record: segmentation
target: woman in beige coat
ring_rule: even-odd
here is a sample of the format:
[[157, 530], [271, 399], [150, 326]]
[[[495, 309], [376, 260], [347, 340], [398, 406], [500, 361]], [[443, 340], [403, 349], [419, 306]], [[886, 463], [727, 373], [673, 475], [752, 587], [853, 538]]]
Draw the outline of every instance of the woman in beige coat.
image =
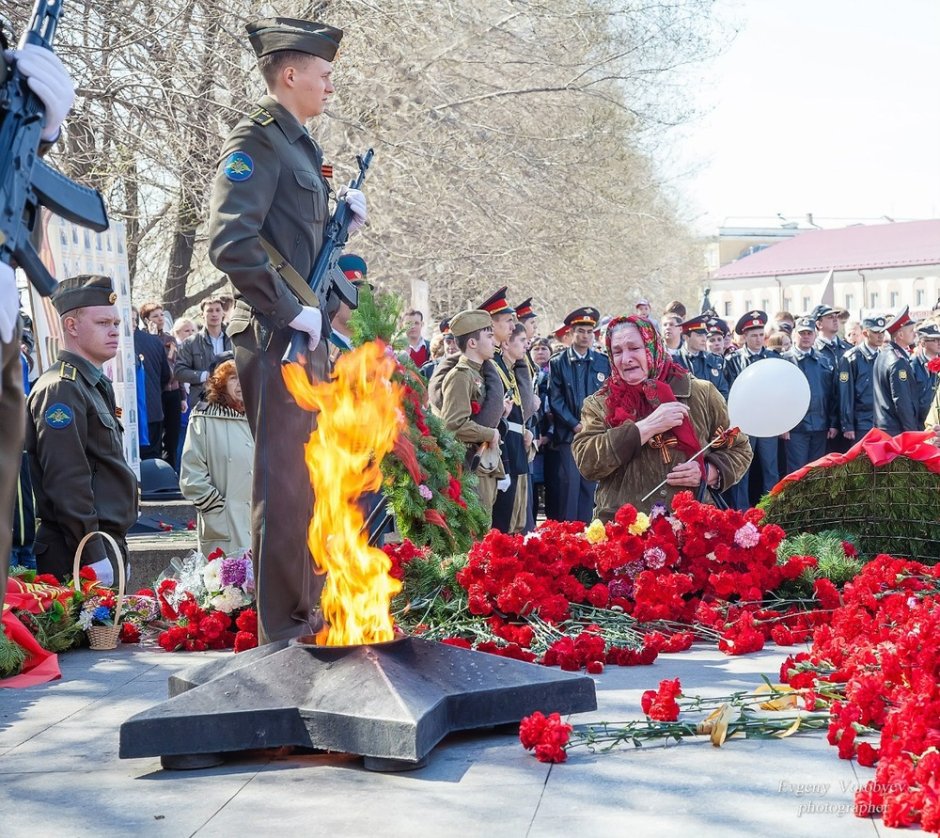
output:
[[[733, 486], [746, 472], [753, 456], [745, 434], [739, 434], [726, 444], [693, 461], [691, 457], [730, 425], [724, 400], [712, 383], [698, 380], [672, 361], [659, 334], [650, 322], [637, 316], [615, 319], [608, 325], [607, 343], [612, 373], [605, 386], [584, 401], [581, 413], [582, 430], [574, 436], [572, 451], [576, 464], [585, 478], [598, 482], [595, 498], [595, 516], [608, 522], [620, 507], [628, 503], [647, 513], [653, 504], [668, 504], [675, 493], [685, 490], [702, 495], [702, 501], [713, 502], [713, 494]], [[648, 500], [642, 499], [663, 480], [664, 484]]]
[[207, 556], [218, 547], [228, 554], [251, 547], [251, 494], [253, 459], [253, 444], [234, 361], [227, 360], [217, 366], [206, 382], [206, 401], [200, 402], [192, 412], [181, 461], [180, 488], [184, 496], [196, 506], [198, 549]]

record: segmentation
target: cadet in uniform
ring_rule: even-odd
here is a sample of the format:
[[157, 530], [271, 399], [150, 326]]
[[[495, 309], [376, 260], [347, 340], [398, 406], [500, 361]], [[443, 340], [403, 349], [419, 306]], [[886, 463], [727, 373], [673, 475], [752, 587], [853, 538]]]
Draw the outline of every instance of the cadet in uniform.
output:
[[[12, 515], [18, 476], [22, 459], [24, 432], [24, 402], [23, 379], [20, 357], [19, 300], [13, 267], [0, 261], [0, 428], [4, 429], [0, 437], [0, 507], [8, 517]], [[68, 113], [74, 100], [74, 86], [63, 64], [50, 50], [31, 44], [9, 54], [9, 58], [15, 59], [19, 72], [25, 77], [30, 88], [42, 101], [45, 112], [39, 153], [44, 154], [59, 135], [61, 124]], [[12, 528], [4, 525], [0, 530], [0, 614], [3, 607], [11, 548]], [[0, 84], [6, 81], [8, 72], [7, 42], [2, 22], [0, 18]], [[0, 124], [5, 119], [6, 111], [0, 107]]]
[[927, 369], [927, 364], [940, 354], [940, 329], [936, 322], [925, 322], [918, 325], [916, 329], [916, 335], [919, 346], [911, 361], [918, 394], [918, 420], [920, 424], [924, 423], [938, 387], [939, 375]]
[[[304, 127], [306, 121], [322, 113], [333, 90], [330, 71], [343, 31], [320, 23], [275, 17], [251, 23], [246, 28], [268, 90], [255, 109], [235, 126], [223, 146], [211, 196], [208, 232], [210, 258], [216, 267], [228, 275], [238, 298], [228, 327], [255, 447], [252, 498], [252, 550], [255, 567], [260, 642], [265, 643], [311, 633], [321, 624], [316, 609], [324, 578], [315, 572], [306, 539], [314, 499], [302, 450], [315, 426], [315, 415], [297, 406], [283, 383], [280, 363], [295, 330], [308, 334], [307, 373], [320, 380], [328, 373], [328, 346], [320, 341], [323, 314], [302, 278], [308, 276], [322, 245], [329, 214], [329, 187], [322, 173], [323, 153]], [[352, 233], [366, 221], [365, 199], [357, 189], [345, 194], [354, 219], [349, 228]]]
[[839, 422], [844, 437], [851, 442], [857, 442], [873, 428], [873, 395], [872, 376], [875, 359], [883, 344], [886, 322], [883, 317], [869, 317], [862, 321], [863, 341], [846, 351], [839, 362], [838, 377], [839, 407]]
[[686, 340], [675, 359], [677, 363], [687, 369], [698, 379], [709, 382], [716, 388], [726, 401], [729, 394], [729, 386], [724, 373], [725, 362], [722, 357], [707, 351], [708, 324], [712, 317], [702, 314], [678, 325]]
[[917, 420], [919, 404], [913, 372], [907, 347], [913, 339], [914, 325], [909, 315], [909, 310], [907, 306], [886, 326], [890, 342], [877, 356], [874, 363], [873, 374], [874, 425], [893, 436], [903, 432], [923, 429], [923, 421], [919, 425]]
[[[124, 554], [114, 559], [127, 562], [126, 533], [138, 518], [138, 482], [124, 457], [122, 437], [124, 432], [118, 417], [113, 388], [100, 367], [117, 354], [120, 321], [112, 281], [106, 276], [81, 275], [61, 281], [51, 300], [61, 318], [64, 348], [53, 365], [40, 376], [29, 396], [26, 442], [39, 522], [34, 549], [39, 573], [53, 573], [59, 580], [72, 573], [74, 553], [80, 540], [89, 532], [104, 531], [115, 539]], [[84, 547], [81, 564], [92, 566], [102, 581], [109, 585], [114, 577], [103, 538], [94, 538]]]
[[798, 366], [809, 384], [810, 402], [803, 418], [784, 438], [786, 442], [786, 466], [789, 473], [826, 455], [826, 440], [834, 438], [837, 432], [837, 410], [833, 380], [835, 371], [830, 362], [814, 345], [816, 338], [815, 322], [811, 316], [797, 318], [795, 329], [796, 341], [792, 348], [781, 355]]
[[[486, 399], [504, 401], [504, 395], [498, 378], [494, 386], [496, 392], [488, 394], [481, 368], [488, 361], [492, 361], [495, 351], [491, 314], [482, 310], [465, 310], [454, 316], [450, 324], [451, 331], [455, 336], [462, 355], [443, 380], [440, 408], [435, 410], [448, 429], [454, 433], [457, 439], [468, 446], [465, 465], [476, 474], [478, 480], [477, 493], [484, 511], [491, 517], [499, 480], [505, 476], [499, 452], [501, 436], [499, 427], [480, 424], [481, 406]], [[491, 456], [488, 460], [480, 454], [488, 451]]]
[[[557, 452], [557, 474], [552, 476], [557, 481], [560, 500], [558, 514], [560, 520], [591, 522], [593, 514], [596, 483], [583, 477], [577, 467], [571, 449], [574, 436], [582, 427], [580, 414], [583, 401], [598, 390], [610, 376], [610, 363], [606, 356], [591, 349], [594, 341], [594, 332], [600, 317], [598, 309], [591, 307], [582, 307], [570, 312], [564, 321], [574, 335], [574, 344], [550, 360], [549, 391], [549, 402], [554, 421], [552, 434], [554, 447]], [[548, 496], [548, 482], [545, 489]]]

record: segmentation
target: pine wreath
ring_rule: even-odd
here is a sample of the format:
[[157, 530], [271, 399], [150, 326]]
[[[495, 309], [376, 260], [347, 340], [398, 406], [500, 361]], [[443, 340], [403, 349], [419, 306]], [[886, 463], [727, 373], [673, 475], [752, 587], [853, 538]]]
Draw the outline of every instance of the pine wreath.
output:
[[[383, 491], [394, 514], [399, 532], [417, 545], [429, 547], [434, 552], [446, 555], [468, 551], [475, 538], [485, 533], [487, 520], [474, 490], [475, 476], [463, 472], [465, 448], [427, 408], [427, 393], [424, 379], [408, 358], [400, 356], [398, 370], [393, 377], [405, 386], [404, 408], [406, 428], [392, 452], [382, 461]], [[380, 340], [397, 349], [401, 344], [397, 334], [402, 303], [390, 294], [374, 295], [364, 286], [360, 291], [359, 307], [353, 312], [350, 322], [353, 343], [356, 347], [370, 340]]]
[[813, 468], [798, 481], [786, 484], [778, 494], [766, 496], [758, 506], [766, 512], [768, 522], [776, 523], [789, 532], [818, 532], [834, 529], [851, 532], [861, 554], [869, 556], [884, 553], [932, 564], [940, 562], [940, 475], [932, 472], [920, 462], [901, 456], [884, 465], [876, 466], [864, 455], [849, 462], [834, 466]]

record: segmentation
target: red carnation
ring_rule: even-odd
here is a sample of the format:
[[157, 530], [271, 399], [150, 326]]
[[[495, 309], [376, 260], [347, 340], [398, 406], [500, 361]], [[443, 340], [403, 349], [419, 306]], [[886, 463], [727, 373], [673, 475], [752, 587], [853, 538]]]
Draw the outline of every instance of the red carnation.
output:
[[[79, 578], [89, 581], [97, 581], [97, 575], [93, 568], [89, 566], [85, 566], [80, 569]], [[58, 584], [56, 580], [51, 584]], [[44, 574], [44, 576], [48, 576], [48, 574]], [[37, 577], [38, 582], [39, 577]]]
[[[34, 578], [34, 582], [37, 583], [58, 586], [60, 585], [60, 581], [52, 574], [39, 574]], [[92, 574], [90, 578], [92, 581], [96, 580], [95, 572], [89, 568], [86, 569]], [[89, 578], [84, 575], [86, 568], [82, 568], [80, 575], [81, 578]]]
[[645, 714], [655, 721], [677, 721], [680, 710], [676, 698], [682, 695], [680, 679], [671, 680], [665, 679], [661, 681], [657, 691], [648, 690], [644, 692], [641, 698], [641, 705]]
[[140, 632], [139, 627], [134, 623], [126, 622], [121, 625], [120, 634], [121, 643], [137, 643], [140, 639]]
[[234, 643], [234, 650], [236, 653], [257, 647], [258, 641], [257, 635], [249, 631], [240, 630], [235, 636]]
[[551, 714], [547, 717], [537, 711], [531, 715], [523, 719], [520, 725], [520, 740], [526, 750], [534, 750], [536, 758], [542, 762], [564, 762], [566, 758], [565, 746], [568, 742], [572, 729], [571, 725], [562, 722], [557, 712]]
[[257, 612], [251, 608], [246, 608], [240, 613], [236, 619], [236, 626], [240, 631], [249, 632], [253, 634], [257, 634]]

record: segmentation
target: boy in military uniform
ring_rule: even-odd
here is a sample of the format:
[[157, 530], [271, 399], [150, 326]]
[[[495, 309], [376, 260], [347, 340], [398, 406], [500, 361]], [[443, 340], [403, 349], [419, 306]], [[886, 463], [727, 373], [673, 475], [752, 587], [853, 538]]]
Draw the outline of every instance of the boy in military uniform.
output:
[[[228, 329], [255, 446], [252, 499], [252, 552], [255, 565], [260, 641], [264, 643], [311, 633], [321, 622], [316, 610], [323, 581], [315, 572], [306, 539], [314, 499], [302, 451], [315, 425], [315, 415], [297, 406], [283, 382], [280, 363], [295, 331], [308, 335], [307, 373], [322, 380], [328, 373], [328, 347], [320, 341], [323, 313], [302, 278], [308, 276], [321, 248], [329, 215], [329, 187], [322, 173], [323, 153], [304, 127], [308, 120], [322, 114], [334, 89], [330, 74], [343, 31], [321, 23], [274, 17], [250, 23], [246, 28], [268, 91], [251, 114], [238, 123], [223, 145], [210, 203], [209, 252], [213, 265], [228, 275], [238, 297]], [[365, 198], [359, 190], [344, 193], [354, 217], [349, 229], [353, 232], [366, 222]]]
[[701, 314], [678, 325], [685, 340], [676, 358], [677, 363], [689, 370], [696, 378], [711, 383], [727, 401], [729, 393], [729, 386], [724, 373], [724, 358], [707, 350], [709, 323], [713, 318], [707, 314]]
[[[120, 323], [112, 281], [106, 276], [82, 275], [61, 281], [51, 300], [61, 318], [64, 347], [55, 363], [38, 379], [27, 402], [28, 413], [26, 442], [39, 522], [34, 549], [39, 573], [50, 573], [61, 579], [72, 572], [74, 552], [80, 540], [89, 532], [102, 531], [113, 537], [124, 554], [114, 559], [127, 562], [126, 534], [138, 516], [138, 486], [136, 477], [123, 456], [122, 429], [111, 384], [101, 366], [117, 354]], [[112, 584], [113, 574], [103, 538], [91, 539], [83, 553], [81, 565], [91, 565], [104, 584]]]
[[893, 436], [903, 432], [923, 429], [923, 422], [918, 422], [918, 400], [915, 381], [907, 347], [911, 344], [914, 334], [914, 324], [909, 315], [909, 309], [906, 305], [886, 327], [889, 337], [889, 344], [877, 355], [873, 368], [874, 425]]
[[[441, 406], [435, 411], [455, 437], [468, 446], [467, 465], [475, 471], [478, 479], [477, 492], [484, 510], [491, 516], [496, 497], [498, 481], [504, 478], [504, 469], [499, 455], [501, 436], [498, 426], [480, 423], [481, 407], [489, 394], [491, 401], [504, 401], [504, 392], [487, 393], [481, 369], [486, 362], [493, 359], [495, 352], [492, 321], [489, 313], [482, 310], [467, 310], [459, 313], [451, 319], [450, 327], [461, 353], [460, 358], [443, 380]], [[496, 388], [502, 387], [497, 378]]]

